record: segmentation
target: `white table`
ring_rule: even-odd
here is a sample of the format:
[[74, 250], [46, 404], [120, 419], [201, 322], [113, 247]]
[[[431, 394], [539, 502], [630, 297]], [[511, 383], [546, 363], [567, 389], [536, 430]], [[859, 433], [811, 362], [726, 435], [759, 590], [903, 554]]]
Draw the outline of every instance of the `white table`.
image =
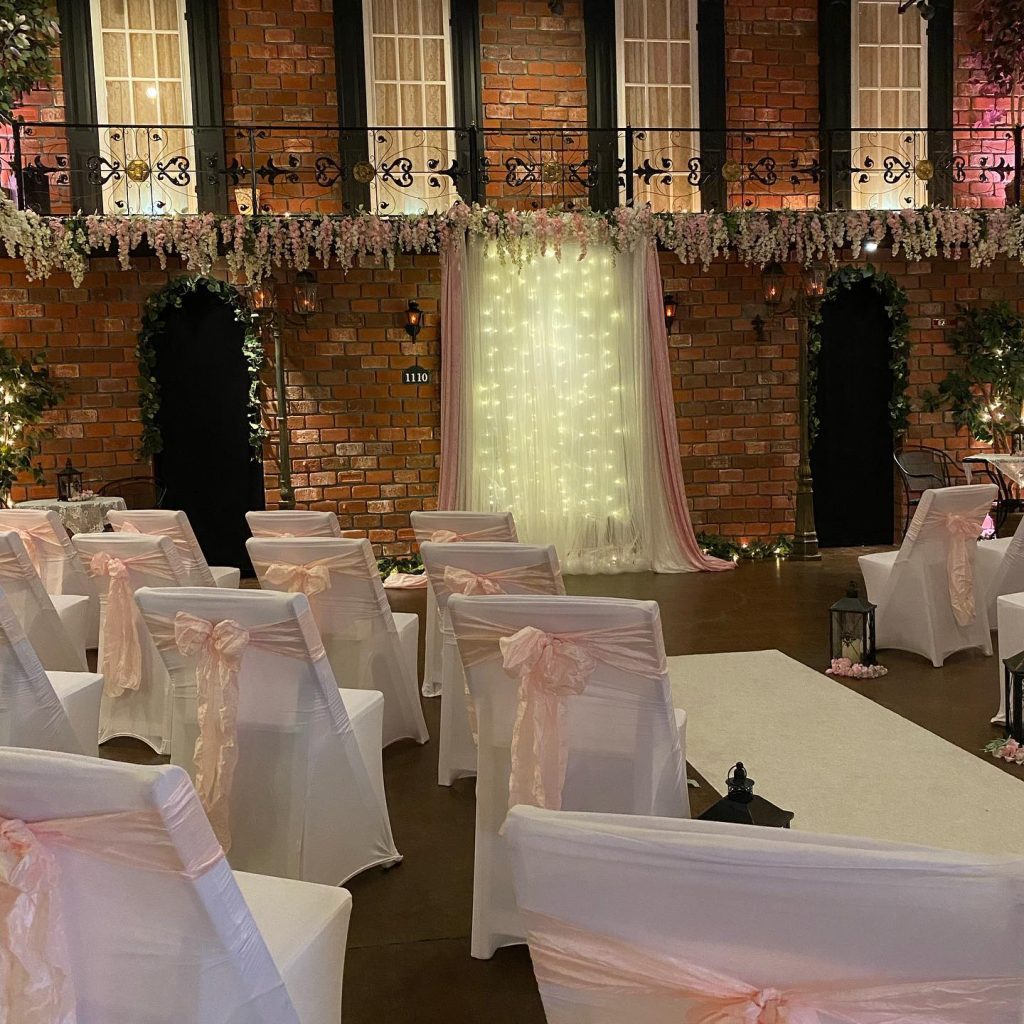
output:
[[56, 499], [41, 499], [19, 502], [16, 507], [44, 509], [56, 511], [65, 527], [70, 534], [102, 532], [106, 523], [106, 513], [112, 510], [126, 510], [126, 503], [123, 497], [109, 496], [111, 497], [95, 497], [79, 501], [60, 501]]
[[973, 466], [988, 464], [1003, 476], [1018, 486], [1024, 486], [1024, 456], [1005, 453], [991, 453], [966, 456], [963, 461], [967, 485], [971, 484]]

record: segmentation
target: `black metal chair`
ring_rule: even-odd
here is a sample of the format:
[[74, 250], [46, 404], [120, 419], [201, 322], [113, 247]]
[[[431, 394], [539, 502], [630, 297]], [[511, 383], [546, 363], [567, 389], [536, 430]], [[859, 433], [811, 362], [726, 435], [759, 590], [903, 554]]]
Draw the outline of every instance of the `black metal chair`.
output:
[[153, 478], [139, 476], [119, 479], [105, 483], [96, 493], [100, 496], [114, 496], [123, 497], [129, 510], [161, 508], [167, 490]]

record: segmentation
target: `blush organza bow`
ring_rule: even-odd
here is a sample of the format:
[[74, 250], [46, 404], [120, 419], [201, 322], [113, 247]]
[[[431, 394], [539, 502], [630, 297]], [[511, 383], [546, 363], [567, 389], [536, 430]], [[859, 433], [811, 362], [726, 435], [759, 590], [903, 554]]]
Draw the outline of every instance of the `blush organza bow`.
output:
[[230, 795], [238, 757], [237, 738], [238, 687], [241, 662], [250, 639], [250, 633], [236, 621], [229, 619], [213, 622], [180, 610], [174, 617], [174, 634], [176, 647], [183, 656], [196, 656], [197, 710], [199, 733], [194, 750], [195, 786], [211, 825], [225, 852], [230, 851]]
[[945, 517], [945, 525], [951, 539], [947, 559], [948, 588], [952, 611], [959, 626], [967, 626], [975, 620], [976, 613], [972, 564], [968, 544], [976, 540], [979, 534], [979, 525], [974, 517], [951, 513]]
[[434, 531], [430, 536], [429, 540], [433, 543], [454, 543], [460, 540], [460, 535], [453, 531], [444, 529]]
[[104, 695], [117, 698], [127, 691], [136, 691], [140, 689], [142, 674], [142, 652], [135, 619], [135, 606], [129, 568], [124, 560], [101, 551], [92, 557], [89, 564], [90, 575], [109, 577], [107, 601], [103, 627], [103, 654], [101, 669], [104, 679]]
[[470, 570], [449, 565], [445, 567], [443, 577], [445, 586], [452, 592], [468, 596], [477, 595], [499, 595], [505, 592], [500, 583], [486, 575], [474, 573]]
[[275, 588], [290, 592], [300, 592], [309, 597], [322, 593], [331, 587], [330, 567], [325, 564], [270, 563], [266, 568], [265, 577], [268, 583]]
[[503, 669], [519, 680], [518, 702], [512, 740], [512, 765], [509, 783], [509, 806], [527, 804], [550, 809], [560, 809], [568, 756], [566, 731], [567, 697], [582, 693], [596, 665], [595, 660], [580, 643], [547, 633], [535, 627], [529, 626], [499, 641]]

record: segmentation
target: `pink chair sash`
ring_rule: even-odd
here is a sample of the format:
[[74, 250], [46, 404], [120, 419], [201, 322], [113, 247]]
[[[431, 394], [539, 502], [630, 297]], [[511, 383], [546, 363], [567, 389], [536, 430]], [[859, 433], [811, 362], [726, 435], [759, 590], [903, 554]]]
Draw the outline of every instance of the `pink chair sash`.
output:
[[427, 541], [434, 543], [478, 542], [515, 542], [515, 534], [514, 529], [510, 531], [506, 523], [499, 524], [474, 530], [456, 531], [449, 529], [441, 529], [430, 532], [421, 530], [417, 532], [417, 541], [421, 543]]
[[564, 590], [560, 570], [552, 568], [548, 561], [532, 565], [515, 566], [486, 573], [477, 573], [471, 570], [452, 565], [445, 565], [442, 577], [444, 591], [466, 595], [499, 595], [508, 593], [510, 584], [513, 592], [523, 591], [541, 594], [562, 594]]
[[30, 560], [23, 561], [19, 556], [18, 552], [10, 550], [0, 551], [0, 582], [4, 579], [12, 579], [27, 580], [38, 579], [38, 574]]
[[468, 668], [500, 655], [505, 672], [519, 680], [517, 708], [512, 737], [509, 806], [524, 804], [560, 810], [568, 757], [567, 721], [568, 697], [582, 693], [599, 662], [632, 673], [658, 679], [667, 673], [667, 661], [654, 644], [649, 629], [637, 626], [553, 634], [529, 625], [508, 636], [508, 627], [469, 615], [461, 620], [457, 638], [463, 662]]
[[188, 538], [176, 524], [164, 527], [148, 527], [144, 530], [140, 530], [136, 524], [130, 521], [125, 521], [113, 528], [118, 532], [157, 537], [165, 537], [170, 539], [174, 545], [185, 567], [189, 569], [194, 569], [205, 565], [205, 559], [197, 555]]
[[183, 862], [179, 847], [171, 839], [164, 817], [157, 811], [119, 812], [33, 822], [0, 817], [0, 1019], [15, 1024], [74, 1024], [76, 1014], [75, 993], [62, 916], [59, 865], [51, 847], [58, 846], [132, 868], [176, 874], [192, 880], [202, 876], [224, 857], [210, 830], [188, 809], [197, 807], [191, 796], [191, 786], [185, 781], [171, 797], [166, 808], [194, 833], [195, 839], [181, 848], [193, 848], [192, 856]]
[[972, 623], [976, 616], [972, 562], [967, 543], [976, 541], [980, 533], [980, 524], [974, 517], [948, 513], [945, 517], [945, 528], [951, 536], [947, 559], [948, 586], [951, 605], [955, 619], [960, 626], [966, 626]]
[[760, 988], [661, 949], [635, 946], [624, 941], [588, 931], [531, 910], [523, 913], [536, 980], [542, 988], [552, 986], [594, 994], [605, 993], [612, 999], [642, 996], [686, 1000], [685, 1024], [825, 1024], [836, 1020], [851, 1024], [985, 1024], [997, 1020], [1016, 1020], [1024, 997], [1024, 978], [937, 979], [913, 982], [837, 983]]
[[214, 831], [226, 852], [230, 850], [230, 799], [237, 758], [237, 721], [241, 668], [245, 653], [251, 647], [294, 658], [316, 660], [324, 656], [323, 647], [311, 650], [307, 640], [308, 632], [298, 618], [247, 629], [233, 619], [209, 620], [179, 610], [172, 620], [147, 614], [146, 621], [157, 647], [163, 650], [176, 649], [183, 657], [196, 657], [197, 714], [199, 733], [194, 750], [195, 786]]
[[336, 573], [358, 578], [369, 578], [369, 571], [362, 550], [315, 560], [307, 563], [278, 562], [254, 563], [255, 567], [271, 588], [288, 592], [300, 592], [310, 596], [322, 593], [331, 587], [331, 575]]
[[59, 538], [55, 536], [49, 524], [45, 523], [36, 526], [26, 527], [6, 525], [0, 517], [0, 530], [9, 529], [18, 534], [24, 544], [30, 560], [37, 572], [41, 573], [43, 563], [50, 560], [63, 560], [66, 556], [65, 549]]
[[104, 678], [104, 695], [113, 698], [119, 697], [127, 691], [136, 692], [140, 689], [142, 680], [142, 651], [137, 625], [132, 572], [142, 572], [171, 582], [176, 578], [162, 552], [155, 551], [128, 557], [118, 557], [102, 551], [92, 556], [88, 564], [88, 571], [92, 577], [107, 577], [109, 581], [102, 631], [103, 655], [100, 668]]

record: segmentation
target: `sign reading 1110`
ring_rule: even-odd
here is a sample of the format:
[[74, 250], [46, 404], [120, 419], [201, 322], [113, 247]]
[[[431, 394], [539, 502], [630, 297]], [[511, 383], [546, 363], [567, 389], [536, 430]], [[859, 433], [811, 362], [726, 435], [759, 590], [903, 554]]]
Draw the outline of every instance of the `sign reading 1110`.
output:
[[418, 365], [414, 365], [402, 370], [402, 384], [428, 384], [430, 381], [430, 371], [423, 368]]

